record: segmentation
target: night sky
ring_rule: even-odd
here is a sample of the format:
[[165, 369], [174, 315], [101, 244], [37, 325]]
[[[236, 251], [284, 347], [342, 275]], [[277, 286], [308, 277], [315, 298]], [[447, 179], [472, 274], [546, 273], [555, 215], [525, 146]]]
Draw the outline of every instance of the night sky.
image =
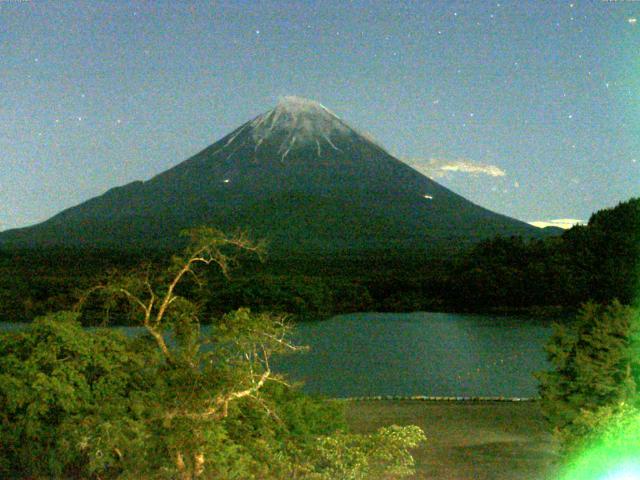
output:
[[319, 101], [355, 128], [372, 135], [393, 154], [479, 205], [529, 222], [563, 218], [587, 220], [592, 212], [640, 194], [640, 23], [640, 2], [629, 1], [367, 1], [229, 1], [225, 2], [0, 0], [0, 229], [30, 225], [114, 187], [138, 179], [145, 180], [188, 158], [251, 118], [273, 107], [283, 95], [299, 95]]

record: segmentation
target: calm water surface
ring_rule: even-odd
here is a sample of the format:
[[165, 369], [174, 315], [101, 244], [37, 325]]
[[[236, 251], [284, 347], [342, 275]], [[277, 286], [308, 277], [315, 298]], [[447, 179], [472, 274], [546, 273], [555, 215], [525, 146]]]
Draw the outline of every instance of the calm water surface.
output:
[[[301, 323], [295, 328], [294, 343], [310, 346], [310, 352], [284, 356], [274, 360], [274, 369], [304, 383], [304, 391], [335, 397], [392, 395], [529, 397], [537, 395], [537, 383], [532, 373], [548, 368], [543, 347], [552, 332], [549, 324], [523, 317], [499, 317], [422, 312], [407, 314], [363, 313], [337, 316], [326, 321]], [[21, 328], [23, 325], [0, 323], [0, 329]], [[141, 329], [124, 329], [133, 334]]]
[[367, 313], [338, 316], [323, 322], [299, 324], [294, 338], [298, 343], [310, 346], [310, 352], [281, 358], [277, 363], [277, 367], [295, 379], [305, 381], [305, 391], [336, 397], [390, 395], [465, 396], [497, 396], [520, 397], [537, 396], [537, 383], [532, 373], [549, 368], [543, 348], [551, 333], [551, 324], [521, 317], [497, 317], [423, 312], [408, 314], [391, 314]]

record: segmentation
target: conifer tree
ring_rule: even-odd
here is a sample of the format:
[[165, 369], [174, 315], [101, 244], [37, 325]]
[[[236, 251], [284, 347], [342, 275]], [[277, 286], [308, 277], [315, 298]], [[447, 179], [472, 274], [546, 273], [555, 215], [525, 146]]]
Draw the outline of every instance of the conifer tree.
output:
[[602, 407], [614, 407], [619, 405], [639, 403], [640, 356], [638, 337], [638, 312], [632, 308], [615, 301], [607, 307], [590, 302], [584, 305], [575, 322], [570, 326], [554, 325], [554, 332], [546, 350], [553, 370], [538, 374], [544, 415], [560, 438], [564, 449], [570, 449], [573, 443], [585, 434], [582, 416], [592, 414]]

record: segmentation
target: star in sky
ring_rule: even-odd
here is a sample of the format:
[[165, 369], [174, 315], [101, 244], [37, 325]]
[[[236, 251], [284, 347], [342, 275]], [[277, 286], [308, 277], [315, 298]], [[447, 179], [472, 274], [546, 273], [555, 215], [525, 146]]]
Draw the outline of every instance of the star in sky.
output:
[[[639, 41], [637, 2], [536, 2], [451, 2], [435, 0], [428, 4], [401, 0], [301, 2], [295, 10], [284, 0], [248, 6], [231, 0], [217, 1], [215, 10], [200, 2], [166, 8], [159, 5], [126, 0], [101, 4], [66, 2], [54, 9], [49, 2], [3, 2], [2, 10], [15, 17], [5, 33], [16, 40], [3, 56], [3, 87], [11, 91], [0, 112], [0, 179], [12, 178], [0, 192], [0, 200], [16, 218], [0, 217], [0, 223], [9, 227], [32, 223], [123, 183], [153, 177], [222, 137], [242, 123], [274, 105], [278, 95], [297, 94], [321, 101], [351, 124], [371, 132], [389, 150], [400, 156], [468, 158], [508, 170], [511, 199], [499, 200], [487, 194], [496, 179], [469, 180], [463, 173], [442, 179], [447, 187], [490, 209], [519, 218], [587, 217], [594, 211], [639, 194], [636, 180], [627, 174], [640, 147], [634, 87], [640, 77], [635, 62]], [[20, 188], [49, 193], [53, 185], [66, 185], [77, 171], [90, 171], [84, 190], [54, 191], [50, 197], [27, 195]], [[602, 194], [597, 202], [566, 186], [577, 170]], [[29, 172], [31, 158], [40, 158], [41, 182]], [[61, 145], [57, 150], [41, 148], [46, 141]], [[527, 178], [516, 193], [513, 180]]]

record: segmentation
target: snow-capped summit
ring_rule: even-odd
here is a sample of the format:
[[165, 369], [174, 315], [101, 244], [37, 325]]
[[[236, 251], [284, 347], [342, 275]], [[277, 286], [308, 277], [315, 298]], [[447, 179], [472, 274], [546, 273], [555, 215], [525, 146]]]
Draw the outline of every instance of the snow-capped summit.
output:
[[278, 150], [283, 161], [291, 151], [304, 146], [312, 145], [316, 150], [318, 155], [322, 154], [323, 149], [329, 148], [339, 150], [331, 138], [337, 134], [348, 134], [353, 131], [332, 112], [321, 104], [312, 100], [296, 96], [286, 96], [281, 98], [276, 107], [259, 116], [249, 123], [253, 138], [257, 144], [257, 149], [267, 139], [277, 139], [280, 143]]
[[276, 107], [272, 110], [277, 110], [295, 115], [298, 114], [313, 114], [318, 115], [327, 114], [337, 118], [337, 116], [322, 104], [316, 101], [302, 97], [293, 95], [289, 95], [280, 98]]
[[244, 124], [227, 136], [220, 143], [221, 147], [214, 153], [222, 153], [228, 159], [234, 157], [249, 144], [253, 145], [254, 159], [260, 156], [289, 162], [293, 152], [306, 151], [305, 158], [328, 158], [330, 152], [339, 152], [364, 143], [375, 149], [384, 150], [382, 146], [370, 135], [358, 131], [349, 126], [334, 113], [319, 102], [297, 96], [286, 96], [281, 98], [276, 106]]

